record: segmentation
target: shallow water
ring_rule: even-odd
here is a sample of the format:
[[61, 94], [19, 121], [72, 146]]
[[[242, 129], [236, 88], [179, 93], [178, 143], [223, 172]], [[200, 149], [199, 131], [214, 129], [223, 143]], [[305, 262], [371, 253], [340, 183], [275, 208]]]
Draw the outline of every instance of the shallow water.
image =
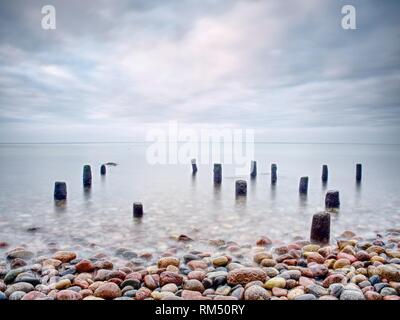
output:
[[[255, 180], [244, 177], [248, 182], [248, 195], [246, 199], [236, 199], [234, 193], [235, 172], [233, 166], [223, 166], [223, 179], [220, 188], [213, 187], [212, 165], [200, 165], [196, 177], [191, 176], [191, 165], [148, 165], [145, 155], [147, 144], [29, 144], [23, 145], [0, 145], [0, 241], [6, 241], [10, 246], [25, 245], [39, 251], [45, 252], [53, 247], [74, 249], [83, 252], [94, 249], [112, 252], [120, 246], [139, 251], [161, 251], [167, 248], [171, 235], [185, 234], [196, 240], [217, 239], [231, 240], [240, 243], [253, 243], [263, 234], [276, 241], [288, 241], [297, 236], [308, 238], [312, 214], [323, 209], [326, 190], [335, 189], [340, 190], [341, 208], [332, 218], [332, 235], [336, 236], [346, 230], [352, 230], [362, 236], [371, 237], [390, 228], [400, 228], [400, 178], [398, 166], [400, 158], [400, 147], [395, 145], [297, 144], [256, 144], [255, 151], [259, 174]], [[54, 181], [66, 181], [68, 188], [68, 200], [65, 208], [55, 207], [53, 199]], [[93, 184], [91, 192], [84, 192], [82, 184], [82, 168], [84, 164], [92, 164]], [[308, 198], [299, 198], [298, 189], [299, 177], [310, 176]], [[132, 219], [132, 204], [135, 200], [143, 203], [145, 214], [140, 221]], [[270, 183], [270, 163], [278, 163], [278, 182], [274, 188]], [[329, 180], [327, 186], [321, 184], [321, 164], [329, 164]], [[355, 181], [355, 165], [359, 162], [363, 164], [363, 181], [358, 186]], [[117, 162], [118, 166], [109, 168], [105, 177], [100, 177], [100, 165], [108, 161]], [[27, 229], [38, 228], [33, 232]]]

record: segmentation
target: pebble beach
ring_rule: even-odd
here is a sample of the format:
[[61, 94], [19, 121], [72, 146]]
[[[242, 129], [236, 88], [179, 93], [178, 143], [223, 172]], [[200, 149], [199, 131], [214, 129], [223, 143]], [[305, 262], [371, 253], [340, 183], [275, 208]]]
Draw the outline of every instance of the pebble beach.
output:
[[1, 241], [0, 246], [5, 252], [0, 261], [0, 300], [203, 300], [400, 300], [400, 229], [391, 229], [373, 239], [365, 239], [350, 231], [345, 231], [327, 245], [314, 244], [304, 239], [298, 239], [286, 244], [274, 241], [265, 236], [260, 238], [253, 244], [241, 245], [237, 243], [221, 240], [209, 240], [209, 250], [205, 251], [194, 250], [193, 241], [184, 235], [176, 239], [176, 244], [172, 244], [159, 256], [144, 252], [138, 253], [122, 247], [114, 256], [98, 252], [88, 256], [82, 256], [77, 252], [54, 249], [51, 254], [40, 256], [29, 250], [29, 246], [9, 248], [7, 243]]

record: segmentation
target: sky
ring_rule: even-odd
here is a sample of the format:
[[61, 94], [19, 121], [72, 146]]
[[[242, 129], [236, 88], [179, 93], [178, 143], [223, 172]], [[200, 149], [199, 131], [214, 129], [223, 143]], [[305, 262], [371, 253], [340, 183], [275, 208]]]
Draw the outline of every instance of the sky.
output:
[[[142, 141], [149, 130], [165, 127], [169, 121], [177, 121], [180, 127], [254, 129], [257, 141], [280, 142], [400, 143], [400, 2], [395, 0], [293, 0], [279, 1], [257, 0], [121, 0], [75, 1], [0, 0], [0, 143], [39, 142]], [[41, 25], [42, 6], [52, 4], [56, 10], [56, 30], [44, 30]], [[356, 31], [341, 28], [342, 6], [352, 4], [356, 10]]]

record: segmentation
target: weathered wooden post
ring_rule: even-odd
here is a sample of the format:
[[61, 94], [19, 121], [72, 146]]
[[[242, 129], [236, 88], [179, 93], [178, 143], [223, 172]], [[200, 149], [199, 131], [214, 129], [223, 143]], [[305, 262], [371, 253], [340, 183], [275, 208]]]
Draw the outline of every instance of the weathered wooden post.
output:
[[247, 194], [247, 182], [244, 180], [237, 180], [235, 184], [235, 190], [236, 196], [246, 196]]
[[323, 165], [322, 168], [322, 174], [321, 178], [323, 183], [326, 183], [328, 180], [328, 167], [327, 165]]
[[191, 161], [192, 167], [192, 173], [193, 175], [196, 174], [198, 169], [197, 168], [196, 159], [192, 159]]
[[133, 203], [133, 217], [137, 218], [141, 218], [143, 215], [143, 207], [142, 203], [138, 202], [134, 202], [136, 203]]
[[251, 161], [251, 168], [250, 175], [253, 179], [254, 178], [257, 176], [257, 165], [256, 161]]
[[83, 169], [83, 183], [84, 187], [91, 187], [92, 182], [92, 178], [91, 167], [90, 165], [85, 165]]
[[330, 224], [331, 218], [329, 213], [327, 212], [322, 212], [313, 215], [312, 224], [311, 228], [310, 241], [313, 243], [324, 244], [328, 244], [330, 240]]
[[362, 164], [356, 164], [356, 181], [359, 182], [362, 180]]
[[220, 164], [214, 164], [214, 170], [213, 168], [214, 178], [214, 183], [219, 184], [221, 183], [222, 179], [222, 165]]
[[67, 196], [67, 187], [65, 182], [55, 182], [54, 193], [54, 200], [58, 201], [65, 200], [66, 200]]
[[276, 184], [277, 180], [277, 166], [276, 164], [272, 164], [271, 167], [271, 182], [272, 184]]
[[302, 177], [300, 178], [299, 189], [299, 193], [302, 194], [307, 194], [308, 190], [308, 182], [309, 178], [307, 177]]
[[100, 171], [101, 175], [106, 175], [106, 167], [103, 163], [103, 165], [101, 165], [101, 167]]
[[340, 206], [340, 204], [339, 191], [333, 190], [329, 190], [331, 191], [327, 191], [325, 199], [325, 205], [327, 209], [332, 209], [341, 207]]

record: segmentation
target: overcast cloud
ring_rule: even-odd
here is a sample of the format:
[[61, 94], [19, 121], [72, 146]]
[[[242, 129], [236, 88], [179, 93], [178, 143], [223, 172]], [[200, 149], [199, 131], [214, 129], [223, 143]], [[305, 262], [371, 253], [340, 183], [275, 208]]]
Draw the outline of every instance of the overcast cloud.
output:
[[[264, 141], [370, 142], [400, 143], [400, 1], [354, 0], [348, 1], [302, 0], [273, 1], [261, 0], [174, 0], [28, 1], [0, 1], [0, 142], [142, 141], [146, 130], [171, 120], [193, 127], [214, 126], [256, 129], [256, 139]], [[357, 9], [357, 30], [342, 30], [341, 25], [341, 6], [352, 3]], [[41, 29], [41, 7], [53, 3], [57, 13], [57, 29], [52, 31]]]

